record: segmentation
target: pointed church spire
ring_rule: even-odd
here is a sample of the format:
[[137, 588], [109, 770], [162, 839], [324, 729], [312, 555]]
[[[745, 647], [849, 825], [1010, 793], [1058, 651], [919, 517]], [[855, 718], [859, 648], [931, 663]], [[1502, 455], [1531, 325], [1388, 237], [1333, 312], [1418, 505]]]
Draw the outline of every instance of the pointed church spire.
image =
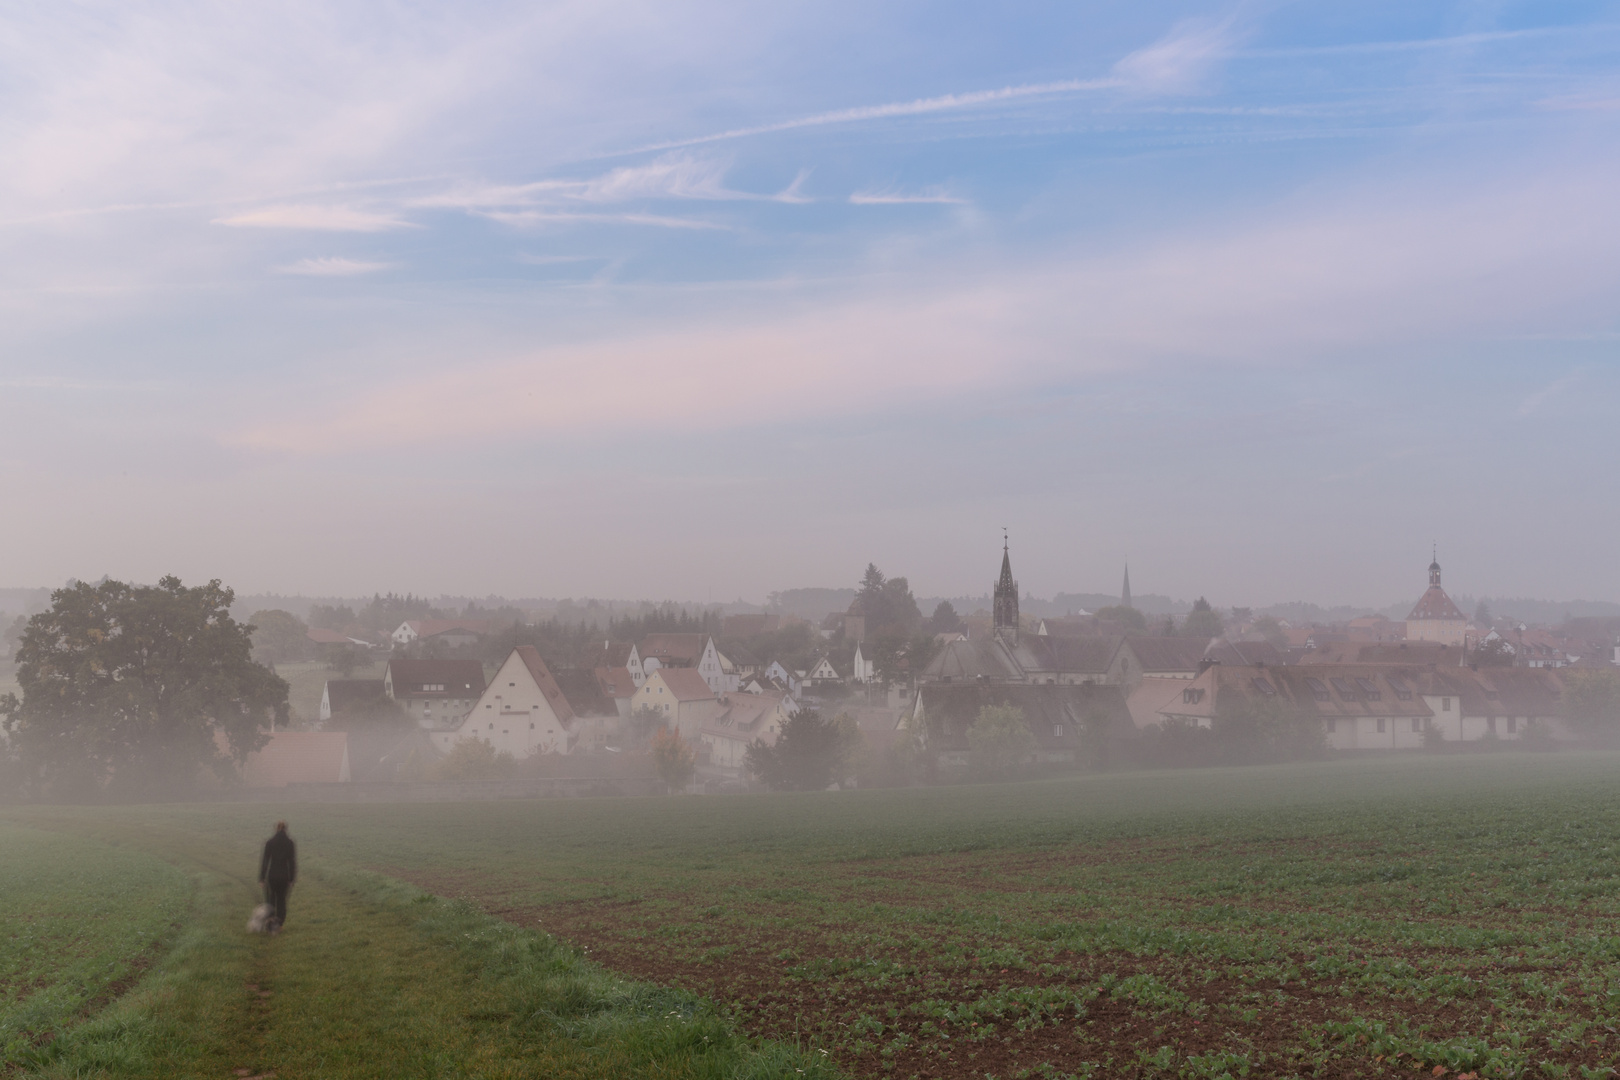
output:
[[1132, 601], [1128, 565], [1128, 561], [1125, 566], [1123, 584], [1121, 598], [1121, 606], [1129, 608], [1133, 606]]
[[1437, 587], [1441, 585], [1441, 568], [1437, 558], [1437, 542], [1433, 549], [1433, 560], [1429, 568], [1429, 581], [1431, 586]]
[[1008, 633], [1016, 641], [1019, 625], [1019, 597], [1018, 586], [1012, 575], [1008, 540], [1004, 528], [1004, 552], [1000, 577], [993, 590], [993, 626], [995, 631]]

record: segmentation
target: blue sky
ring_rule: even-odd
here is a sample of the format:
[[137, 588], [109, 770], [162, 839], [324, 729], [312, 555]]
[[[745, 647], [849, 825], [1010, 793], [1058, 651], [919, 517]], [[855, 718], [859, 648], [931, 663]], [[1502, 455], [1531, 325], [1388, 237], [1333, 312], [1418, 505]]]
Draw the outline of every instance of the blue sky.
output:
[[1296, 599], [1381, 605], [1421, 591], [1430, 542], [1439, 542], [1449, 585], [1471, 594], [1620, 599], [1614, 426], [1620, 310], [1620, 3], [712, 4], [278, 4], [12, 5], [0, 14], [0, 464], [7, 517], [0, 557], [7, 584], [53, 583], [70, 576], [219, 576], [245, 590], [761, 599], [772, 588], [852, 583], [869, 559], [933, 595], [980, 591], [994, 574], [1001, 525], [1013, 529], [1020, 580], [1036, 594], [1114, 589], [1127, 556], [1137, 590], [1259, 604]]

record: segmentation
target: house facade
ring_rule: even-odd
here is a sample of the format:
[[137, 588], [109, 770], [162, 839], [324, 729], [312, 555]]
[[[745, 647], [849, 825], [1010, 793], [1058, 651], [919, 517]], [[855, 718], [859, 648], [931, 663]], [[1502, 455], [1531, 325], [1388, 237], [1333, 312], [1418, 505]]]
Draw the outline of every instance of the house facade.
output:
[[790, 695], [775, 690], [727, 695], [720, 699], [718, 710], [713, 717], [699, 725], [696, 732], [696, 742], [707, 752], [709, 765], [729, 771], [739, 772], [745, 767], [747, 747], [757, 739], [768, 745], [774, 745], [783, 725], [799, 708]]
[[520, 759], [538, 753], [569, 754], [575, 747], [579, 721], [558, 683], [534, 646], [514, 648], [464, 719], [453, 729], [434, 733], [436, 748], [447, 751], [460, 739], [477, 738]]
[[383, 678], [385, 696], [394, 701], [422, 728], [448, 730], [456, 728], [478, 702], [485, 689], [485, 677], [482, 663], [476, 660], [393, 659], [388, 662]]
[[696, 669], [661, 667], [651, 672], [633, 698], [632, 713], [650, 709], [688, 740], [693, 739], [700, 726], [712, 718], [719, 710], [719, 700]]

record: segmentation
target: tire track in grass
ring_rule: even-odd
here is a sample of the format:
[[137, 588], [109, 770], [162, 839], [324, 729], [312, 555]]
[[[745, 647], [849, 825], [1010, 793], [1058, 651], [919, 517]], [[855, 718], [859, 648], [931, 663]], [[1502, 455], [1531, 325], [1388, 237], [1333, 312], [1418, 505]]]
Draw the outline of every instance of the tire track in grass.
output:
[[231, 870], [237, 853], [212, 845], [173, 843], [148, 843], [149, 848], [197, 876], [193, 923], [152, 977], [102, 1015], [67, 1034], [17, 1075], [53, 1080], [94, 1077], [191, 1080], [393, 1080], [405, 1077], [590, 1079], [631, 1076], [697, 1080], [837, 1077], [835, 1071], [792, 1048], [741, 1037], [727, 1020], [692, 995], [635, 983], [603, 970], [547, 935], [510, 926], [469, 907], [380, 876], [313, 866], [294, 888], [287, 928], [275, 938], [246, 934], [243, 923], [258, 897], [256, 882]]

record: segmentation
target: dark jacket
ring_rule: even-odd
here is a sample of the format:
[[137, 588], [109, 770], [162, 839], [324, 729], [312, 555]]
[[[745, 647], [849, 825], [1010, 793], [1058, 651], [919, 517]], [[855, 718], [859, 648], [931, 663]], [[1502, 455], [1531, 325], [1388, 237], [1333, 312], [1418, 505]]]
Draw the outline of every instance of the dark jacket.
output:
[[264, 845], [258, 878], [262, 882], [269, 880], [291, 882], [297, 879], [296, 845], [285, 832], [277, 832]]

